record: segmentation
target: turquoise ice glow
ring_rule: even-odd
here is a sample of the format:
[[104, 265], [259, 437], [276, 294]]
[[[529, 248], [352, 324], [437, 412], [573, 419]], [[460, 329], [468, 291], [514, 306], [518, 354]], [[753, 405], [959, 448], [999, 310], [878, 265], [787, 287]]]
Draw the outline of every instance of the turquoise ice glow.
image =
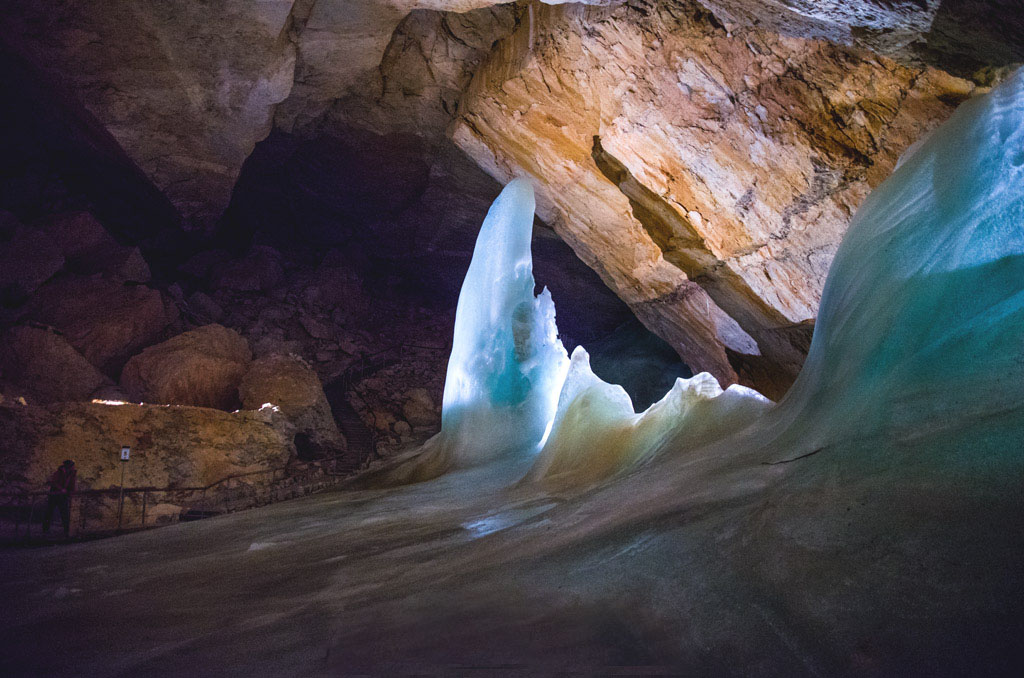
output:
[[507, 185], [491, 207], [482, 226], [459, 297], [453, 343], [444, 390], [440, 444], [449, 460], [459, 466], [514, 453], [536, 452], [554, 415], [559, 390], [568, 367], [568, 356], [557, 336], [554, 304], [546, 288], [535, 298], [531, 246], [535, 204], [532, 186], [526, 179], [515, 179]]

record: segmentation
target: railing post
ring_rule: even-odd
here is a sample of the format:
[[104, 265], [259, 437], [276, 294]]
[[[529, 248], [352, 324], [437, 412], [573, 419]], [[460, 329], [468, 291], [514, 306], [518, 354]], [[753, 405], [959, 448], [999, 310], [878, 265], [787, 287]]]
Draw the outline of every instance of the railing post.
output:
[[76, 534], [80, 539], [84, 531], [85, 519], [85, 514], [84, 505], [89, 495], [79, 495], [79, 528]]
[[31, 536], [32, 520], [34, 516], [34, 501], [33, 499], [34, 495], [30, 494], [29, 497], [29, 503], [30, 501], [26, 533], [26, 541], [31, 541]]
[[20, 531], [21, 519], [24, 507], [23, 505], [24, 495], [18, 495], [18, 501], [15, 513], [15, 528], [14, 539], [16, 540], [20, 535]]
[[148, 490], [143, 490], [142, 515], [142, 526], [144, 529], [146, 522], [146, 517], [148, 494]]

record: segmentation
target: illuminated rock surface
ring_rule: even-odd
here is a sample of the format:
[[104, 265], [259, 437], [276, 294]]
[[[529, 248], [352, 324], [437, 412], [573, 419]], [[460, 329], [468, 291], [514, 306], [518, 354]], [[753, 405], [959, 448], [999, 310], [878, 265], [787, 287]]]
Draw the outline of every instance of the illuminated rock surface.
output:
[[189, 405], [229, 410], [237, 409], [240, 403], [239, 387], [252, 359], [252, 353], [246, 340], [235, 331], [215, 324], [199, 327], [147, 348], [127, 361], [120, 378], [120, 384], [131, 401], [161, 404]]
[[345, 448], [345, 439], [338, 429], [320, 381], [315, 371], [300, 358], [292, 355], [270, 355], [255, 360], [241, 380], [238, 390], [243, 409], [258, 410], [267, 403], [277, 406], [303, 437], [299, 439], [307, 449], [299, 450], [303, 454], [337, 454]]

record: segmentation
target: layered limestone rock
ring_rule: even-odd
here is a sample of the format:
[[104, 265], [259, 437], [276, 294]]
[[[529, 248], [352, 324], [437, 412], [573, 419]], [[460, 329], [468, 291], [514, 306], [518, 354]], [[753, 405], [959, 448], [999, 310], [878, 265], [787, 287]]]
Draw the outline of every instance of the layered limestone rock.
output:
[[951, 3], [938, 0], [920, 0], [904, 2], [880, 2], [876, 0], [700, 0], [722, 20], [761, 26], [789, 36], [827, 39], [833, 43], [863, 47], [908, 63], [925, 62], [953, 71], [968, 73], [982, 66], [1024, 61], [1024, 16], [1013, 3], [1000, 0], [959, 0]]
[[205, 486], [232, 474], [282, 467], [294, 454], [292, 426], [273, 409], [229, 413], [206, 408], [102, 403], [67, 403], [41, 407], [7, 402], [0, 403], [0, 433], [5, 441], [2, 463], [7, 485], [41, 486], [63, 459], [76, 460], [80, 489], [101, 489], [121, 484], [120, 448], [126, 444], [133, 450], [126, 483], [132, 486], [171, 487]]
[[775, 33], [735, 27], [731, 32], [697, 6], [670, 3], [602, 8], [571, 6], [540, 8], [490, 55], [469, 86], [450, 134], [458, 145], [500, 180], [524, 173], [538, 178], [538, 211], [650, 328], [671, 342], [694, 370], [710, 371], [725, 385], [743, 379], [775, 397], [784, 391], [802, 364], [827, 269], [851, 214], [869, 190], [891, 171], [900, 152], [944, 119], [972, 92], [973, 84], [932, 69], [914, 69], [825, 42], [781, 37]]
[[315, 456], [337, 453], [345, 449], [345, 439], [339, 431], [319, 378], [314, 370], [298, 357], [290, 355], [271, 355], [255, 360], [242, 380], [238, 390], [244, 409], [257, 410], [268, 404], [278, 407], [294, 426], [297, 434], [297, 446], [302, 456]]
[[196, 406], [229, 410], [236, 409], [239, 403], [238, 387], [250, 364], [252, 354], [246, 339], [233, 330], [214, 323], [188, 331], [159, 344], [147, 348], [126, 363], [120, 379], [120, 384], [130, 399], [139, 402]]

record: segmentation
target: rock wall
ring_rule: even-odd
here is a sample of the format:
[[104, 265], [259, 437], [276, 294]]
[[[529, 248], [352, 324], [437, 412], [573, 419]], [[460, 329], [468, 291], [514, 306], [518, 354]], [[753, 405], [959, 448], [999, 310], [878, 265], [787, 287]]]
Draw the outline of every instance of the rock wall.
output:
[[78, 468], [79, 489], [100, 489], [120, 485], [119, 449], [128, 444], [133, 450], [126, 483], [132, 486], [173, 487], [205, 486], [232, 474], [283, 467], [294, 454], [293, 428], [280, 413], [272, 409], [229, 413], [206, 408], [93, 402], [61, 403], [44, 407], [20, 404], [9, 400], [0, 401], [0, 431], [5, 441], [1, 462], [5, 487], [40, 487], [64, 459], [74, 459]]
[[708, 370], [724, 383], [745, 380], [776, 396], [784, 391], [802, 364], [827, 269], [850, 216], [867, 192], [891, 171], [900, 152], [948, 116], [956, 105], [972, 93], [973, 84], [933, 69], [910, 69], [887, 59], [833, 45], [739, 27], [729, 30], [700, 7], [683, 3], [635, 3], [612, 8], [541, 7], [492, 53], [467, 90], [450, 133], [457, 144], [497, 178], [528, 174], [538, 179], [539, 213], [653, 330], [671, 342], [695, 370]]

